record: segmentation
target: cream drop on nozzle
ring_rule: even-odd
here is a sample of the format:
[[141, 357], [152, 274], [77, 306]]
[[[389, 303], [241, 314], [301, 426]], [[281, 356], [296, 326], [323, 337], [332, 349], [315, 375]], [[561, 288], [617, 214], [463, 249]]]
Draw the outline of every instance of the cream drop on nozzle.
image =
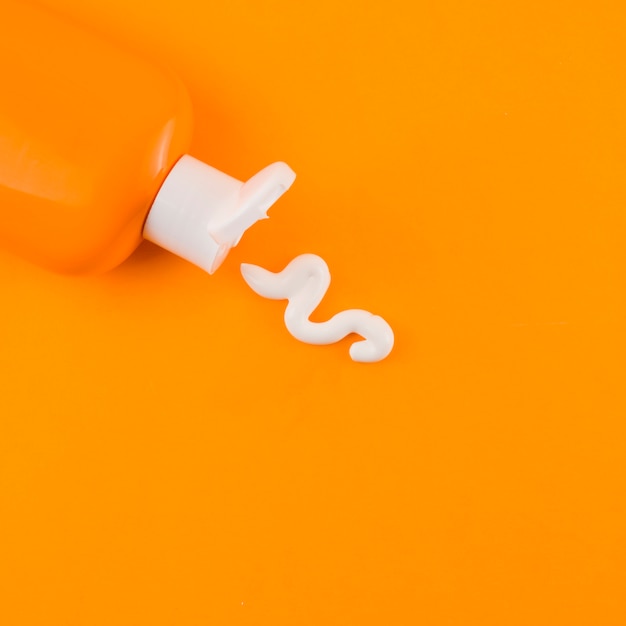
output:
[[212, 275], [218, 268], [232, 247], [236, 246], [246, 230], [259, 220], [267, 218], [267, 211], [289, 188], [295, 180], [295, 173], [284, 163], [278, 162], [268, 166], [244, 183], [186, 154], [176, 164], [164, 182], [149, 212], [143, 232], [145, 238], [202, 268]]

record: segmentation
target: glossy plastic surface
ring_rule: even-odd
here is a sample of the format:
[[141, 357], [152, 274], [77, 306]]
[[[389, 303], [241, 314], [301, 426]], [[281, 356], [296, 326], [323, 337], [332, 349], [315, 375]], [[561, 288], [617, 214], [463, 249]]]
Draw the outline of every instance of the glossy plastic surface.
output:
[[121, 263], [141, 243], [141, 230], [148, 210], [168, 170], [189, 146], [191, 120], [189, 98], [178, 81], [153, 65], [90, 31], [19, 0], [3, 0], [0, 24], [0, 75], [2, 83], [0, 102], [0, 245], [51, 270], [72, 273], [103, 271]]

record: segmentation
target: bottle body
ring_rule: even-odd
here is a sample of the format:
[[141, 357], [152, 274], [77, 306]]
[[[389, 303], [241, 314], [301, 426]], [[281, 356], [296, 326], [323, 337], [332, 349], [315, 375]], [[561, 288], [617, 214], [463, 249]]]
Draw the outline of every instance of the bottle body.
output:
[[142, 240], [142, 228], [156, 194], [172, 167], [188, 150], [191, 137], [191, 108], [187, 92], [177, 79], [135, 55], [55, 15], [18, 0], [3, 0], [3, 18], [0, 22], [0, 74], [3, 84], [0, 100], [0, 245], [50, 270], [68, 273], [104, 272], [126, 259]]

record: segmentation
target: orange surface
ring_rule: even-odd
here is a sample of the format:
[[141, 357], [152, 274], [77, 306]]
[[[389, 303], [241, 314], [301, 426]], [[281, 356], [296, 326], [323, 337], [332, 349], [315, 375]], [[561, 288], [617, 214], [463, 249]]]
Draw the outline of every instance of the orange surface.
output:
[[[619, 2], [474, 2], [454, 0], [435, 2], [249, 2], [46, 0], [49, 4], [172, 66], [189, 85], [197, 117], [194, 155], [244, 179], [272, 160], [285, 159], [300, 175], [292, 190], [271, 210], [272, 220], [256, 225], [213, 278], [148, 244], [114, 272], [95, 278], [60, 278], [0, 252], [0, 281], [3, 285], [0, 417], [0, 624], [45, 626], [286, 625], [622, 626], [626, 621], [626, 330], [626, 117], [626, 9]], [[283, 303], [262, 300], [245, 286], [237, 271], [243, 260], [277, 269], [301, 252], [317, 252], [329, 262], [334, 282], [316, 320], [353, 305], [385, 315], [396, 331], [397, 348], [378, 365], [355, 365], [348, 359], [348, 341], [327, 348], [300, 345], [283, 329]]]
[[69, 274], [100, 273], [120, 265], [139, 246], [145, 217], [167, 173], [189, 146], [191, 139], [191, 106], [182, 82], [143, 58], [129, 53], [125, 48], [76, 25], [71, 21], [22, 0], [3, 0], [3, 18], [0, 22], [0, 71], [6, 96], [0, 102], [0, 245], [45, 268]]

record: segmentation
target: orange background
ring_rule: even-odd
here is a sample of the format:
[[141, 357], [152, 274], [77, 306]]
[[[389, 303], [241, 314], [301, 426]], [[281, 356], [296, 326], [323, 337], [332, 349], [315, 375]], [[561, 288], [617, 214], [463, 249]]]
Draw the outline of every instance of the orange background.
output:
[[[57, 277], [0, 252], [0, 281], [3, 285], [0, 420], [0, 623], [13, 626], [310, 625], [380, 624], [444, 626], [606, 626], [626, 624], [626, 331], [626, 42], [626, 8], [616, 2], [508, 1], [273, 1], [46, 0], [52, 6], [176, 69], [189, 86], [198, 119], [193, 154], [244, 180], [272, 160], [286, 160], [300, 175], [293, 188], [246, 237], [214, 278], [148, 244], [112, 274], [90, 278]], [[238, 273], [239, 262], [258, 263], [276, 271], [302, 252], [316, 252], [328, 260], [334, 283], [314, 320], [355, 305], [383, 315], [396, 330], [396, 350], [379, 365], [352, 364], [345, 342], [325, 348], [299, 344], [283, 328], [283, 303], [262, 300], [247, 288]]]

